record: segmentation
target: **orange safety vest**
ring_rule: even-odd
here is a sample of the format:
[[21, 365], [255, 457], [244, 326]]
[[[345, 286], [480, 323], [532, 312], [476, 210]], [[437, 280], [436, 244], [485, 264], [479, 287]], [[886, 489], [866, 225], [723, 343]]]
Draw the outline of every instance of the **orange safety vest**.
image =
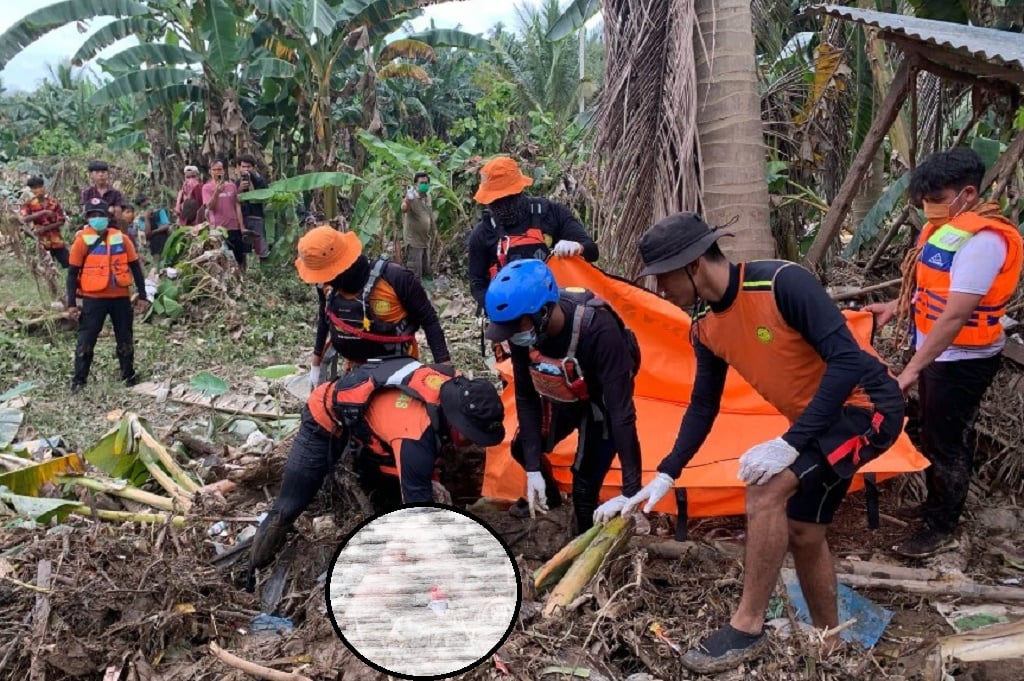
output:
[[573, 287], [560, 290], [560, 299], [572, 301], [575, 305], [572, 322], [570, 341], [565, 357], [556, 359], [544, 355], [535, 348], [531, 348], [529, 372], [532, 384], [539, 395], [554, 402], [569, 403], [589, 400], [589, 393], [585, 379], [575, 354], [581, 335], [589, 326], [598, 308], [609, 310], [626, 336], [634, 362], [634, 377], [640, 366], [639, 346], [634, 334], [626, 327], [621, 319], [607, 303], [585, 289]]
[[[769, 280], [748, 280], [748, 265], [739, 264], [741, 284], [732, 305], [724, 312], [714, 312], [704, 303], [696, 313], [693, 328], [697, 338], [716, 355], [724, 359], [766, 400], [792, 423], [800, 417], [817, 391], [826, 370], [826, 363], [802, 335], [785, 321], [775, 301], [774, 278], [781, 270], [795, 264], [785, 263], [776, 269]], [[866, 391], [857, 386], [846, 399], [845, 405], [875, 410]], [[858, 342], [863, 349], [876, 357], [874, 351]]]
[[1022, 238], [1016, 227], [1001, 215], [981, 215], [972, 211], [957, 216], [941, 226], [929, 222], [922, 231], [918, 243], [922, 248], [915, 272], [917, 288], [914, 305], [914, 324], [921, 333], [928, 334], [947, 305], [951, 282], [951, 268], [954, 256], [972, 236], [983, 229], [991, 230], [1002, 236], [1007, 246], [1007, 256], [994, 282], [952, 342], [956, 346], [986, 346], [997, 342], [1004, 332], [1000, 320], [1005, 314], [1008, 303], [1014, 294], [1021, 276], [1022, 260]]
[[359, 295], [349, 297], [326, 286], [324, 290], [326, 299], [325, 314], [331, 324], [331, 344], [341, 357], [354, 362], [363, 362], [370, 358], [399, 355], [418, 357], [418, 347], [415, 336], [415, 326], [408, 317], [392, 286], [387, 280], [388, 257], [382, 254], [374, 263], [367, 281]]
[[132, 282], [125, 246], [124, 236], [118, 229], [109, 228], [101, 244], [99, 234], [90, 227], [84, 227], [82, 233], [82, 238], [87, 248], [87, 254], [82, 267], [79, 284], [82, 294], [96, 293], [118, 287], [127, 288]]

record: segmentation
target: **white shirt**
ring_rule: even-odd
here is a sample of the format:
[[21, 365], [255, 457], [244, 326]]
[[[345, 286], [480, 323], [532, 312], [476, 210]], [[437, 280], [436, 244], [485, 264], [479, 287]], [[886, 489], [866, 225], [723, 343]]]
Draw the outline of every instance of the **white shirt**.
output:
[[[1006, 243], [998, 233], [991, 230], [981, 230], [969, 239], [955, 254], [951, 266], [950, 274], [951, 278], [950, 291], [978, 295], [985, 295], [990, 289], [1005, 262], [1008, 252]], [[935, 361], [952, 361], [985, 358], [1000, 354], [1006, 342], [1004, 333], [995, 343], [984, 346], [960, 346], [952, 345], [940, 354]], [[916, 346], [919, 350], [925, 342], [926, 334], [916, 330]]]

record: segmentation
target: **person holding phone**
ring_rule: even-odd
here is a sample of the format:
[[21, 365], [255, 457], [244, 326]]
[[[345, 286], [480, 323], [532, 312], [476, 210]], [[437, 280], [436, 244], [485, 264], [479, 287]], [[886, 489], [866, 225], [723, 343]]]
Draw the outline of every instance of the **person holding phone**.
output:
[[414, 177], [414, 186], [408, 187], [402, 201], [401, 207], [403, 224], [403, 239], [406, 251], [406, 267], [420, 279], [431, 276], [430, 258], [429, 253], [431, 243], [437, 230], [436, 219], [429, 194], [430, 184], [429, 175], [421, 170]]

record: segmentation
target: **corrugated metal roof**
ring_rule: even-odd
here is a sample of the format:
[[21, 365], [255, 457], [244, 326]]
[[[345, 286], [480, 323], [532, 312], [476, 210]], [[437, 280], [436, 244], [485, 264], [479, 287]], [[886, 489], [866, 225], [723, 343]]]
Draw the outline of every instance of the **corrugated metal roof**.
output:
[[834, 5], [823, 5], [809, 8], [808, 12], [823, 13], [875, 27], [887, 32], [956, 52], [963, 56], [1024, 71], [1024, 34], [987, 28], [957, 24], [914, 17]]

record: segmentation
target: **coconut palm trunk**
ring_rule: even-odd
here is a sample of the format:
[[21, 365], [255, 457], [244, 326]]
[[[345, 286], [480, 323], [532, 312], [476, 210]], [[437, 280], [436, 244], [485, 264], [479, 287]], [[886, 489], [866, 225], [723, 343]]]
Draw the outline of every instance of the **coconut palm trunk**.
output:
[[722, 241], [723, 247], [735, 261], [774, 257], [775, 245], [771, 230], [765, 165], [766, 155], [754, 58], [752, 19], [749, 0], [694, 0], [698, 28], [694, 36], [697, 88], [696, 122], [699, 147], [703, 214], [711, 225], [731, 224], [728, 230], [736, 234], [736, 238]]

